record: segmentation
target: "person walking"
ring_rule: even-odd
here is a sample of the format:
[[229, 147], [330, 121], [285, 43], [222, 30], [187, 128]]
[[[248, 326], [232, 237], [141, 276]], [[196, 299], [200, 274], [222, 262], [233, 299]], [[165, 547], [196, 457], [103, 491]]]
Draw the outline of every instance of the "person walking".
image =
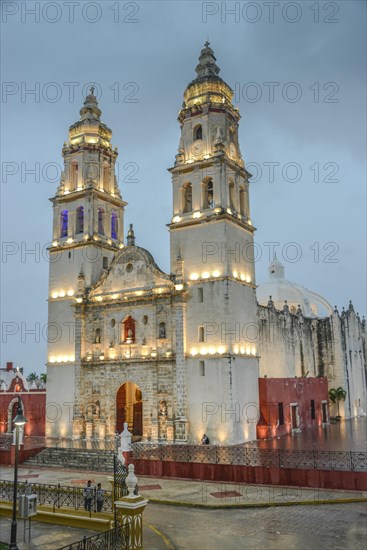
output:
[[86, 485], [85, 485], [83, 493], [85, 510], [87, 511], [91, 511], [92, 502], [93, 498], [93, 488], [91, 485], [91, 480], [88, 480]]
[[101, 486], [101, 483], [98, 483], [97, 486], [96, 494], [96, 498], [97, 512], [101, 512], [102, 510], [104, 499], [104, 491]]

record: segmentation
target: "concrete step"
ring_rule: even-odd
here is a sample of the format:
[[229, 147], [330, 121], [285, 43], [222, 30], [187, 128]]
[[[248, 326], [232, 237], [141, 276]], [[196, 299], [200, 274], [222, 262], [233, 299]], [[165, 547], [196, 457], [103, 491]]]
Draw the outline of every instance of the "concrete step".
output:
[[86, 450], [76, 449], [46, 448], [36, 455], [23, 462], [25, 466], [72, 469], [111, 472], [113, 471], [113, 461], [114, 451], [108, 451]]

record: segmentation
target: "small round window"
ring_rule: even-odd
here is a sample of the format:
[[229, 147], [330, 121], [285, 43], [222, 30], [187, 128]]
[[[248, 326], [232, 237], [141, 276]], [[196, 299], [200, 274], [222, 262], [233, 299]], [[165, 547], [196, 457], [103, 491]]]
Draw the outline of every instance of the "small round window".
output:
[[133, 270], [133, 265], [132, 263], [128, 263], [126, 266], [126, 271], [127, 273], [131, 273]]

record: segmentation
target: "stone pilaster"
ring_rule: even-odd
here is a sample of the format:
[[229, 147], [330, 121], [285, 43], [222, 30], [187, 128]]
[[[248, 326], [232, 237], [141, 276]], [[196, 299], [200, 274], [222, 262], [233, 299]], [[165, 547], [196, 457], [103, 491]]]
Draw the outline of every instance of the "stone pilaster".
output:
[[187, 405], [186, 371], [185, 352], [185, 304], [181, 302], [176, 304], [176, 364], [174, 386], [174, 399], [175, 403], [174, 420], [174, 436], [176, 441], [187, 441], [188, 435], [188, 423], [186, 415]]

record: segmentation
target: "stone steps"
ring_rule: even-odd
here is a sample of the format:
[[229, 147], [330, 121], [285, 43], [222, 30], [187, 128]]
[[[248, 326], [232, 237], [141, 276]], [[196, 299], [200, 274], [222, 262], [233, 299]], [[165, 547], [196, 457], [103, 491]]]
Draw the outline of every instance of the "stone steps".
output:
[[109, 472], [113, 472], [113, 460], [114, 452], [110, 451], [84, 450], [80, 449], [46, 448], [36, 455], [30, 458], [23, 463], [24, 466], [35, 467], [58, 468], [68, 469], [85, 470]]

